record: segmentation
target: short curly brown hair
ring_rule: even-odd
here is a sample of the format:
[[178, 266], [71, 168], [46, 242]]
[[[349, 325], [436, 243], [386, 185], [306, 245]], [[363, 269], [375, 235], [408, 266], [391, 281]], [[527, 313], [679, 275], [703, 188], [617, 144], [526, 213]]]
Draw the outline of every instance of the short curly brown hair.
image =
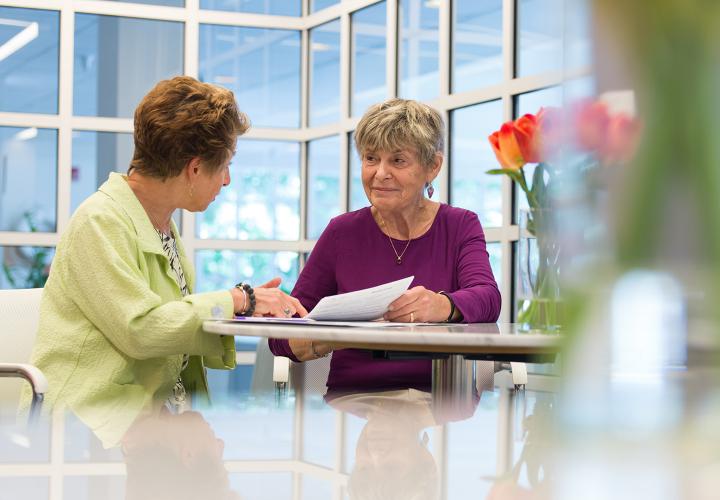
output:
[[237, 138], [248, 130], [250, 125], [248, 117], [239, 110], [232, 91], [185, 76], [180, 76], [161, 81], [142, 99], [134, 113], [134, 153], [129, 169], [144, 175], [165, 180], [179, 175], [191, 159], [199, 157], [212, 174], [220, 169], [234, 154]]

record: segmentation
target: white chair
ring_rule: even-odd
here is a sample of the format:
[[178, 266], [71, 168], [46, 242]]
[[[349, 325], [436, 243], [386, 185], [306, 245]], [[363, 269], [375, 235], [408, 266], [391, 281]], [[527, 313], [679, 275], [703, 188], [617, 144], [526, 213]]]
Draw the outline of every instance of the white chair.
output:
[[[33, 399], [30, 410], [30, 420], [36, 418], [39, 413], [48, 385], [47, 379], [38, 368], [28, 364], [35, 340], [39, 321], [39, 311], [42, 288], [34, 289], [0, 290], [0, 346], [0, 377], [7, 377], [23, 379], [30, 383], [33, 391]], [[16, 383], [6, 382], [0, 385], [0, 404], [5, 407], [17, 407], [22, 384], [22, 380]]]

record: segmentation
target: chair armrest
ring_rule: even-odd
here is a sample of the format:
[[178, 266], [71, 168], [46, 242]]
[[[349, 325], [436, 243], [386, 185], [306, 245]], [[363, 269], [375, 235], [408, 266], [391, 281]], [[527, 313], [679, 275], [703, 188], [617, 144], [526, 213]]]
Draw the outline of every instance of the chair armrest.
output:
[[273, 360], [273, 382], [278, 383], [287, 383], [289, 379], [289, 373], [290, 359], [286, 357], [275, 356]]
[[23, 378], [29, 382], [35, 394], [45, 394], [48, 389], [48, 382], [45, 376], [41, 370], [33, 365], [16, 363], [0, 363], [0, 377], [16, 377]]

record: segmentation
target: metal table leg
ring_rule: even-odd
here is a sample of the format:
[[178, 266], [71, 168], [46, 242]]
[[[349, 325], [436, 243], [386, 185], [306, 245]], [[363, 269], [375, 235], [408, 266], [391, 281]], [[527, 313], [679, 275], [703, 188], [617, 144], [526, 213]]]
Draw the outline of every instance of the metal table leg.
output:
[[432, 393], [433, 411], [438, 421], [448, 421], [466, 417], [474, 411], [476, 392], [476, 379], [475, 362], [466, 360], [463, 355], [450, 355], [445, 358], [432, 360]]
[[498, 412], [498, 440], [496, 462], [497, 462], [496, 475], [500, 478], [512, 470], [514, 459], [514, 443], [516, 435], [522, 436], [522, 422], [517, 419], [516, 414], [522, 417], [525, 413], [525, 388], [528, 380], [526, 363], [512, 362], [507, 367], [510, 371], [502, 371], [496, 378], [501, 391]]

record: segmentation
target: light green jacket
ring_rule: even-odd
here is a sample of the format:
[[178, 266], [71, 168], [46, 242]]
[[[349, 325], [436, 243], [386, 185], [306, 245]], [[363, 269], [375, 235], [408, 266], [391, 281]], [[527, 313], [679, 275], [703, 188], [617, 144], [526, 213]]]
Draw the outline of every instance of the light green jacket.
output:
[[[204, 367], [230, 369], [235, 367], [234, 339], [203, 333], [202, 320], [212, 317], [232, 318], [233, 304], [229, 291], [182, 295], [159, 238], [143, 208], [128, 185], [125, 176], [113, 172], [107, 182], [78, 208], [59, 242], [41, 302], [39, 330], [32, 360], [48, 377], [49, 388], [44, 409], [57, 405], [69, 408], [108, 446], [116, 445], [133, 421], [143, 412], [157, 411], [168, 397], [179, 374], [184, 354], [190, 354], [190, 362], [181, 375], [185, 386], [192, 394], [193, 405], [209, 402]], [[178, 238], [177, 247], [189, 289], [194, 290], [194, 270]], [[23, 396], [22, 409], [29, 405], [30, 395], [28, 390]]]

